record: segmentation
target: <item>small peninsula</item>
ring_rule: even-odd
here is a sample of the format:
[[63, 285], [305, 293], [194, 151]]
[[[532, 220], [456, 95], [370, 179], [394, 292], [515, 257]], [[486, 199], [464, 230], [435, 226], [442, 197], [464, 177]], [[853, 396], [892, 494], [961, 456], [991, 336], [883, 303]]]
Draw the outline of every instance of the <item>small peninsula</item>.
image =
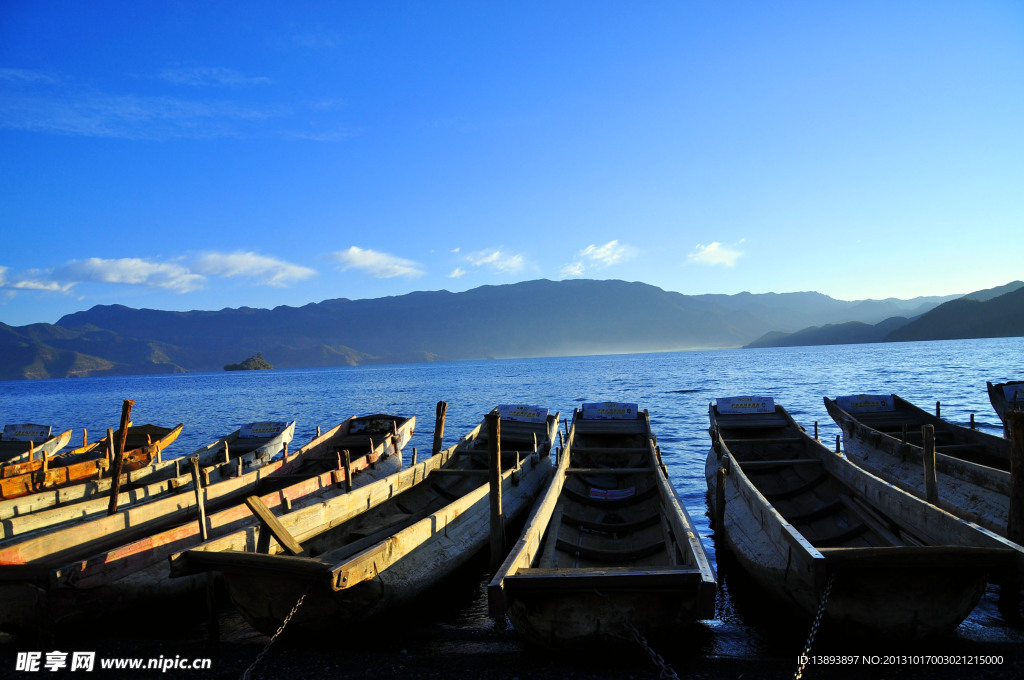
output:
[[224, 366], [224, 371], [253, 370], [269, 370], [274, 368], [270, 363], [265, 360], [259, 351], [255, 356], [250, 357], [241, 363], [231, 363]]

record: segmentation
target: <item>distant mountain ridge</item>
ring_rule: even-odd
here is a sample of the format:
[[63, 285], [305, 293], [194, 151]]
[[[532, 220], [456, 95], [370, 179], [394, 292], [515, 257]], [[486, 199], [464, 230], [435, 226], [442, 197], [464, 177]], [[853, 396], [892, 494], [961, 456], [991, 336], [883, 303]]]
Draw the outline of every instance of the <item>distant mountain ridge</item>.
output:
[[[841, 342], [848, 332], [872, 338], [891, 316], [923, 319], [952, 298], [918, 298], [914, 300], [840, 301], [815, 292], [689, 296], [641, 283], [610, 280], [539, 280], [499, 286], [484, 286], [463, 292], [424, 291], [398, 296], [362, 300], [334, 299], [297, 307], [282, 306], [271, 309], [238, 308], [209, 311], [176, 312], [108, 305], [66, 315], [55, 324], [36, 324], [17, 328], [0, 324], [0, 379], [38, 378], [120, 374], [216, 371], [240, 357], [261, 353], [278, 368], [348, 365], [379, 363], [640, 352], [739, 347], [761, 338], [790, 339], [809, 324], [833, 328], [819, 337]], [[984, 302], [977, 297], [961, 302], [1001, 307], [1001, 295]], [[927, 326], [921, 332], [940, 333], [940, 329]], [[984, 322], [970, 332], [983, 332]]]
[[770, 332], [745, 346], [746, 348], [889, 342], [994, 337], [1010, 337], [1024, 335], [1024, 282], [1016, 281], [999, 287], [975, 292], [944, 303], [922, 314], [908, 318], [904, 316], [894, 316], [876, 324], [853, 322], [809, 327], [793, 333]]

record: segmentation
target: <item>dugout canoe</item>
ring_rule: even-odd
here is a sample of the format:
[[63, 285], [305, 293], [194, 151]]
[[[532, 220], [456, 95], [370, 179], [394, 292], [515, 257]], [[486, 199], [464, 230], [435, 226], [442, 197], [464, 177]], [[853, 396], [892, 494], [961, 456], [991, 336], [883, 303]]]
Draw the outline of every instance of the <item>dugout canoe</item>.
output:
[[664, 639], [681, 634], [686, 624], [715, 617], [716, 577], [688, 513], [673, 488], [652, 431], [648, 411], [639, 412], [636, 404], [586, 404], [576, 410], [552, 480], [534, 509], [517, 543], [488, 586], [490, 611], [498, 619], [507, 614], [517, 632], [532, 643], [552, 649], [593, 649], [635, 644], [639, 639]]
[[[120, 491], [116, 508], [120, 509], [150, 501], [191, 488], [190, 460], [196, 458], [203, 478], [216, 480], [241, 476], [245, 470], [264, 465], [274, 456], [285, 451], [288, 443], [293, 439], [295, 422], [261, 421], [247, 424], [210, 444], [198, 449], [188, 456], [166, 461], [168, 478], [144, 484], [137, 482], [133, 485], [124, 480], [125, 491]], [[26, 536], [34, 532], [50, 530], [69, 522], [77, 522], [109, 513], [109, 496], [92, 496], [75, 502], [52, 507], [42, 504], [17, 503], [21, 498], [0, 503], [0, 545], [17, 536]], [[2, 513], [6, 508], [11, 514]], [[10, 508], [1, 507], [6, 503]]]
[[1014, 409], [1024, 411], [1024, 381], [1009, 381], [1002, 383], [986, 382], [988, 395], [993, 408], [1003, 424], [1004, 437], [1009, 439], [1010, 435], [1007, 424], [1006, 413]]
[[[0, 471], [0, 499], [18, 498], [41, 490], [63, 486], [100, 477], [109, 469], [111, 462], [106, 454], [108, 441], [105, 437], [90, 444], [53, 457], [45, 456], [41, 459], [5, 466]], [[129, 427], [122, 456], [122, 472], [141, 470], [160, 460], [161, 452], [176, 440], [184, 424], [169, 428], [148, 424]], [[115, 440], [119, 433], [115, 432]]]
[[842, 430], [845, 455], [857, 465], [921, 498], [926, 498], [922, 426], [930, 425], [934, 428], [937, 495], [936, 505], [960, 517], [976, 523], [1006, 537], [1009, 507], [1010, 479], [1009, 463], [1010, 443], [1004, 438], [951, 423], [893, 394], [889, 395], [858, 395], [824, 399], [826, 409]]
[[[185, 575], [205, 571], [222, 572], [230, 599], [251, 626], [272, 635], [292, 611], [286, 632], [333, 636], [339, 625], [363, 625], [424, 593], [487, 546], [490, 536], [490, 505], [487, 463], [489, 434], [483, 421], [454, 445], [391, 477], [313, 508], [292, 512], [276, 518], [289, 549], [288, 553], [278, 540], [258, 541], [266, 527], [225, 537], [171, 558], [172, 575]], [[549, 451], [557, 430], [558, 415], [541, 408], [499, 406], [503, 515], [507, 522], [526, 512], [551, 473]]]
[[52, 426], [26, 423], [24, 424], [6, 424], [0, 437], [0, 465], [7, 465], [26, 461], [46, 455], [52, 456], [67, 445], [70, 441], [72, 430], [68, 430], [56, 435], [51, 435]]
[[[256, 496], [265, 508], [298, 508], [346, 493], [346, 467], [352, 474], [353, 487], [371, 483], [382, 471], [392, 469], [413, 432], [415, 419], [379, 415], [348, 419], [287, 458], [202, 488], [203, 509], [198, 511], [195, 490], [119, 512], [113, 516], [93, 520], [0, 547], [0, 630], [22, 636], [60, 627], [132, 606], [136, 612], [149, 611], [148, 604], [194, 592], [201, 583], [198, 579], [171, 581], [166, 560], [170, 555], [201, 544], [204, 540], [244, 529], [259, 522], [245, 499]], [[336, 461], [343, 452], [349, 452], [349, 466], [339, 468]], [[225, 467], [237, 470], [231, 461]]]
[[825, 595], [824, 625], [849, 633], [905, 640], [921, 639], [948, 634], [970, 613], [984, 592], [989, 576], [1020, 568], [1024, 560], [1023, 548], [919, 499], [856, 466], [815, 440], [769, 397], [722, 398], [709, 406], [711, 446], [706, 463], [709, 502], [717, 546], [731, 550], [741, 565], [769, 595], [807, 617], [814, 617]]

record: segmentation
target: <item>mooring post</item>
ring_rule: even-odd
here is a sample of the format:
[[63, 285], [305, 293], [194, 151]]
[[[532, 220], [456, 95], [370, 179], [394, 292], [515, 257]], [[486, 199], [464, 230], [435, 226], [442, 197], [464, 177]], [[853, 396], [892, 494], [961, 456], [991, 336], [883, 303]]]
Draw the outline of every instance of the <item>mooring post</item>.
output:
[[[1024, 411], [1015, 408], [1005, 414], [1006, 428], [1010, 436], [1010, 502], [1007, 526], [1007, 539], [1019, 545], [1024, 543]], [[1000, 584], [999, 610], [1006, 619], [1016, 624], [1021, 623], [1021, 579], [1017, 568], [1013, 567], [1007, 570]]]
[[485, 418], [488, 432], [490, 521], [490, 566], [492, 575], [500, 568], [504, 555], [504, 530], [502, 514], [502, 491], [501, 487], [502, 475], [500, 436], [500, 414], [496, 412], [487, 413]]
[[414, 466], [418, 463], [417, 458], [418, 456], [417, 447], [413, 447], [412, 452], [411, 461], [411, 465]]
[[198, 456], [192, 456], [190, 462], [191, 473], [198, 512], [198, 519], [201, 537], [204, 542], [208, 539], [208, 533], [206, 523], [206, 517], [203, 491], [201, 481]]
[[841, 450], [841, 435], [837, 434], [836, 437], [835, 452], [836, 454], [840, 454]]
[[716, 477], [715, 504], [715, 532], [720, 537], [724, 536], [725, 495], [728, 471], [727, 467], [728, 460], [717, 470]]
[[432, 455], [435, 455], [441, 451], [444, 432], [445, 422], [447, 407], [447, 403], [443, 401], [438, 401], [436, 407], [436, 411], [434, 433], [432, 449]]
[[352, 478], [351, 455], [349, 450], [345, 449], [343, 452], [343, 460], [345, 479], [345, 484], [346, 492], [351, 492], [352, 488]]
[[940, 418], [941, 416], [941, 405], [939, 401], [936, 401], [935, 410], [935, 414], [936, 418]]
[[123, 400], [118, 441], [114, 453], [114, 459], [112, 464], [110, 500], [108, 506], [108, 515], [113, 515], [117, 511], [120, 480], [124, 451], [130, 419], [131, 410], [134, 404], [134, 400]]
[[938, 497], [935, 456], [936, 458], [934, 427], [932, 424], [922, 425], [925, 498], [930, 503], [937, 503]]

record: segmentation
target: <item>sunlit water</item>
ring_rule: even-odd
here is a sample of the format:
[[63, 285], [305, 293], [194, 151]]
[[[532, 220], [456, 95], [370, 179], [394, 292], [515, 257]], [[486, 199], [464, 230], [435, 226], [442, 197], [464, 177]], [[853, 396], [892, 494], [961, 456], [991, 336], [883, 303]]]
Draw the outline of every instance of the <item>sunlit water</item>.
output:
[[[931, 411], [940, 400], [943, 418], [966, 425], [973, 413], [980, 429], [1000, 436], [1001, 426], [988, 401], [984, 383], [1024, 378], [1024, 338], [975, 340], [509, 360], [218, 373], [0, 382], [0, 421], [48, 423], [58, 431], [73, 427], [76, 442], [87, 427], [91, 441], [116, 424], [123, 399], [134, 399], [133, 421], [169, 426], [184, 422], [184, 432], [165, 455], [184, 455], [247, 422], [257, 420], [297, 420], [294, 447], [311, 439], [318, 425], [326, 430], [351, 415], [381, 412], [417, 416], [417, 430], [405, 454], [415, 447], [426, 453], [431, 446], [436, 401], [448, 401], [445, 444], [452, 443], [495, 404], [514, 402], [544, 405], [566, 418], [584, 401], [629, 401], [649, 410], [653, 426], [674, 483], [691, 514], [713, 561], [715, 552], [706, 514], [703, 468], [710, 441], [707, 432], [709, 402], [722, 395], [770, 395], [811, 432], [816, 421], [823, 441], [832, 444], [840, 432], [826, 412], [821, 398], [854, 393], [895, 393]], [[766, 643], [763, 629], [751, 625], [727, 585], [719, 603], [719, 618], [709, 624], [712, 653], [742, 654], [758, 652]], [[998, 618], [987, 600], [958, 633], [963, 638], [1000, 634]]]

